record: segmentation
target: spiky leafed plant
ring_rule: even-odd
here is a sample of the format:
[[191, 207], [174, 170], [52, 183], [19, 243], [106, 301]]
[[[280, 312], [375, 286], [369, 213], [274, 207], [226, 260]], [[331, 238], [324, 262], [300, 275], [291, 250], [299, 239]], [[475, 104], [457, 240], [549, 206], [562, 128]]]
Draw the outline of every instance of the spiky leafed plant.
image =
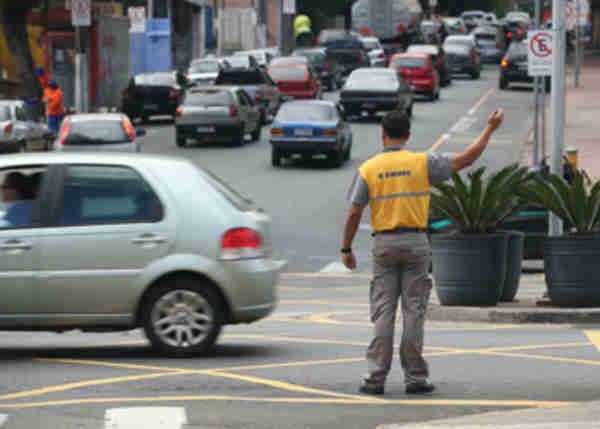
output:
[[552, 212], [564, 221], [570, 228], [569, 233], [582, 235], [594, 233], [600, 222], [600, 180], [590, 187], [586, 186], [586, 176], [581, 172], [576, 172], [571, 185], [561, 177], [553, 174], [543, 177], [537, 177], [533, 180], [521, 191], [524, 196], [533, 203], [541, 206]]
[[485, 168], [481, 168], [467, 175], [466, 180], [458, 174], [453, 174], [451, 183], [445, 183], [436, 185], [432, 194], [431, 204], [433, 209], [452, 221], [458, 232], [462, 234], [478, 234], [493, 233], [503, 221], [526, 206], [527, 204], [518, 191], [531, 177], [526, 168], [512, 165], [484, 178]]

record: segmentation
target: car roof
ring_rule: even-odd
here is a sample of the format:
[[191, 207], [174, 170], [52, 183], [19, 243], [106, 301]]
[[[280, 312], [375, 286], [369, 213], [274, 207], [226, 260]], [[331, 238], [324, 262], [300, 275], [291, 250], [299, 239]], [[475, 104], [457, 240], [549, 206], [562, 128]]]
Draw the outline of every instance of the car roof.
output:
[[285, 103], [284, 105], [291, 105], [306, 104], [319, 106], [323, 106], [335, 108], [336, 107], [336, 103], [332, 101], [328, 100], [293, 100]]
[[203, 92], [208, 90], [221, 92], [226, 91], [231, 91], [231, 92], [239, 90], [244, 90], [238, 86], [234, 85], [203, 85], [201, 86], [194, 86], [189, 88], [187, 92], [192, 93]]
[[467, 35], [451, 35], [446, 38], [445, 42], [452, 41], [474, 41], [473, 35], [471, 34]]
[[417, 49], [421, 52], [430, 53], [439, 52], [440, 48], [438, 46], [429, 44], [413, 44], [415, 45], [410, 45], [408, 49], [409, 51], [412, 47]]
[[269, 66], [270, 69], [289, 68], [299, 68], [308, 69], [309, 65], [308, 64], [290, 63], [278, 63], [280, 64], [276, 64]]
[[77, 114], [69, 115], [68, 117], [72, 122], [89, 121], [95, 120], [102, 121], [111, 120], [120, 121], [125, 115], [121, 113], [87, 113], [83, 114]]
[[429, 56], [429, 54], [425, 53], [413, 52], [415, 53], [402, 53], [394, 54], [391, 59], [402, 58], [412, 58], [427, 59]]

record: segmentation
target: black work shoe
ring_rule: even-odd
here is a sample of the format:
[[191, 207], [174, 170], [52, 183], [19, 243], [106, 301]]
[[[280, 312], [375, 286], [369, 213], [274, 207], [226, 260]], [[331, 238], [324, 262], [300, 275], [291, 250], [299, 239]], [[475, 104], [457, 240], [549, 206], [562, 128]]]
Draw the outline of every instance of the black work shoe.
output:
[[435, 386], [433, 384], [425, 382], [426, 383], [410, 383], [406, 385], [406, 394], [426, 394], [431, 393], [435, 390]]
[[360, 386], [359, 391], [361, 393], [371, 395], [383, 395], [384, 393], [384, 386], [382, 385], [377, 385], [365, 383]]

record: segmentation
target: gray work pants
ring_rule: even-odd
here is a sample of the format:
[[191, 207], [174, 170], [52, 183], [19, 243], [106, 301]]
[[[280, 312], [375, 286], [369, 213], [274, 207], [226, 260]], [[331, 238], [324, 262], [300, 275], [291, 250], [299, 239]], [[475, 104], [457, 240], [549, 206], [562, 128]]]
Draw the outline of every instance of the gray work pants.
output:
[[374, 324], [374, 337], [366, 353], [369, 373], [365, 378], [367, 384], [383, 385], [390, 370], [393, 356], [395, 322], [399, 298], [401, 297], [403, 322], [402, 342], [400, 348], [400, 359], [405, 375], [405, 383], [424, 383], [428, 376], [428, 366], [422, 355], [424, 335], [425, 313], [432, 285], [428, 272], [430, 261], [430, 248], [427, 236], [423, 233], [398, 233], [396, 234], [380, 234], [375, 236], [373, 252], [374, 262], [374, 271], [370, 289], [370, 312], [371, 320]]

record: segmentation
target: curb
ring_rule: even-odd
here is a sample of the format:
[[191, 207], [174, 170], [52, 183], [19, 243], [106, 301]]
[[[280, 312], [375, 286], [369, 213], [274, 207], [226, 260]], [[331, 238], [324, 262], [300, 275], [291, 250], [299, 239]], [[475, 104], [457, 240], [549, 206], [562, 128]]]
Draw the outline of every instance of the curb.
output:
[[427, 313], [427, 319], [434, 321], [479, 322], [521, 324], [530, 323], [569, 324], [583, 324], [600, 323], [600, 308], [578, 308], [569, 309], [559, 308], [537, 307], [534, 301], [519, 308], [513, 303], [503, 304], [512, 306], [503, 308], [501, 303], [499, 307], [484, 307], [443, 306], [438, 304], [430, 304]]

